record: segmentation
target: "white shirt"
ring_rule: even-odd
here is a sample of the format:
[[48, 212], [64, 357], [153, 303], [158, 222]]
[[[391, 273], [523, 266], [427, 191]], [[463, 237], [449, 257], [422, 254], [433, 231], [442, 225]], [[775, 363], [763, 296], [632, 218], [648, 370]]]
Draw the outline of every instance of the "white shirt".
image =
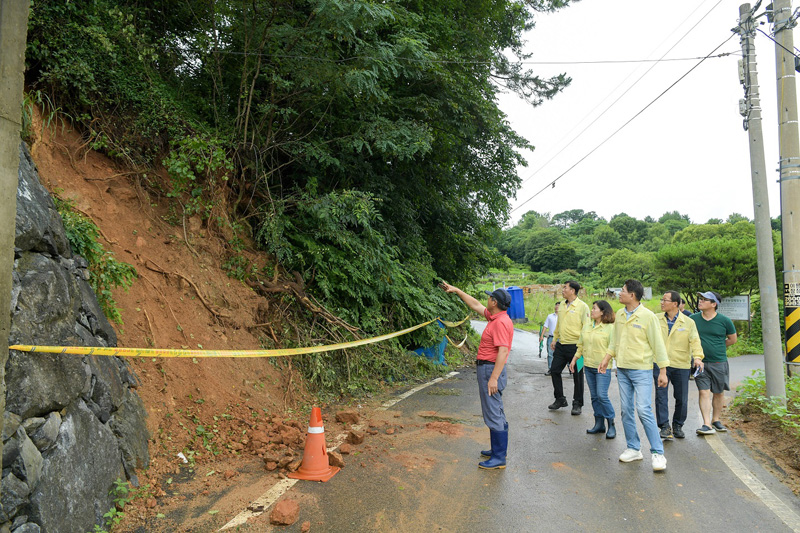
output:
[[549, 315], [548, 315], [546, 319], [543, 327], [547, 329], [547, 336], [552, 336], [556, 326], [557, 322], [557, 315], [555, 312]]

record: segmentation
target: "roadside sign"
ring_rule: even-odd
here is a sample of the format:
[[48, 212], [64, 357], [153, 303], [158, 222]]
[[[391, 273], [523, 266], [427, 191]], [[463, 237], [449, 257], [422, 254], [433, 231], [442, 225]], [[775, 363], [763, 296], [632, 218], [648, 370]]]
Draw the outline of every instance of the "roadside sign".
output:
[[732, 320], [750, 321], [750, 297], [747, 295], [742, 295], [722, 299], [718, 311]]

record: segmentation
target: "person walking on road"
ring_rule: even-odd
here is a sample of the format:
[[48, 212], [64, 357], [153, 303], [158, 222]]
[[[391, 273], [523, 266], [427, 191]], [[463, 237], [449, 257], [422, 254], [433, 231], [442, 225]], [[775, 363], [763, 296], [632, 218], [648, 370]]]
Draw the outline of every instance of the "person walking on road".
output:
[[553, 358], [553, 348], [551, 345], [557, 322], [557, 315], [560, 304], [560, 302], [556, 302], [554, 306], [554, 312], [547, 316], [542, 329], [542, 337], [546, 339], [547, 359], [548, 369], [544, 376], [550, 376]]
[[[653, 364], [653, 378], [656, 383], [656, 417], [662, 440], [670, 440], [674, 437], [682, 439], [686, 437], [682, 428], [687, 417], [689, 379], [692, 366], [703, 368], [703, 351], [695, 322], [679, 311], [680, 294], [676, 291], [666, 291], [659, 302], [663, 313], [658, 315], [662, 335], [669, 360], [666, 372], [668, 382], [664, 387], [658, 386], [658, 378], [661, 372], [657, 365]], [[671, 426], [669, 420], [669, 401], [668, 397], [669, 383], [673, 385], [673, 396], [675, 400], [675, 408]]]
[[716, 432], [726, 432], [727, 428], [721, 423], [720, 418], [724, 405], [724, 391], [729, 390], [729, 367], [727, 357], [727, 347], [736, 343], [738, 339], [734, 324], [729, 318], [717, 311], [721, 300], [720, 295], [711, 291], [698, 293], [698, 306], [699, 312], [692, 315], [698, 331], [704, 355], [704, 370], [696, 376], [695, 381], [699, 394], [699, 404], [703, 422], [702, 428], [697, 429], [697, 434], [702, 435], [714, 434]]
[[480, 462], [478, 466], [485, 469], [502, 469], [506, 467], [506, 460], [508, 440], [508, 424], [505, 416], [502, 395], [507, 383], [506, 364], [513, 340], [513, 325], [507, 311], [511, 303], [510, 293], [505, 289], [497, 289], [493, 292], [485, 291], [488, 296], [487, 306], [483, 306], [478, 300], [454, 286], [442, 282], [441, 286], [447, 293], [456, 293], [469, 308], [485, 317], [488, 323], [481, 336], [477, 356], [477, 378], [484, 422], [490, 429], [491, 450], [481, 452], [481, 455], [488, 456], [487, 460]]
[[[588, 384], [595, 421], [595, 426], [585, 431], [590, 434], [605, 433], [608, 440], [616, 437], [616, 429], [614, 424], [615, 412], [608, 395], [608, 391], [611, 380], [611, 373], [599, 374], [598, 368], [607, 352], [615, 318], [611, 305], [605, 300], [594, 301], [590, 314], [591, 322], [584, 328], [579, 339], [577, 351], [570, 364], [570, 371], [574, 373], [578, 364], [579, 359], [583, 357], [586, 383]], [[606, 431], [606, 421], [609, 425]]]
[[616, 358], [617, 376], [621, 401], [621, 413], [627, 448], [619, 457], [620, 462], [630, 462], [643, 459], [634, 413], [635, 409], [643, 426], [650, 445], [653, 471], [665, 470], [667, 462], [652, 407], [652, 379], [651, 374], [654, 360], [660, 369], [658, 385], [664, 387], [667, 383], [666, 368], [669, 363], [657, 316], [640, 304], [645, 289], [638, 280], [630, 279], [625, 281], [618, 300], [626, 306], [617, 312], [608, 351], [597, 371], [605, 374], [612, 358]]
[[[582, 330], [589, 322], [589, 307], [578, 296], [581, 286], [577, 281], [569, 281], [563, 285], [562, 292], [565, 301], [558, 309], [558, 317], [551, 346], [553, 350], [553, 361], [551, 369], [551, 377], [553, 385], [555, 402], [547, 407], [553, 410], [568, 406], [563, 390], [561, 371], [569, 364], [577, 350], [577, 344]], [[571, 414], [580, 415], [583, 404], [584, 388], [584, 373], [582, 369], [573, 374], [574, 387], [572, 409]]]

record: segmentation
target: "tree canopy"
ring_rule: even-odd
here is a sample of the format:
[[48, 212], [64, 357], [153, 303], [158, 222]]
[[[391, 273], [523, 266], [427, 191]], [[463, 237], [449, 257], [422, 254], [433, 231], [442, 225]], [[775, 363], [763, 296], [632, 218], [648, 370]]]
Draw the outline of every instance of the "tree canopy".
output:
[[[692, 224], [688, 216], [675, 211], [665, 213], [660, 217], [640, 220], [621, 212], [607, 221], [592, 212], [585, 213], [579, 209], [550, 215], [528, 212], [517, 225], [504, 231], [498, 241], [497, 248], [514, 261], [541, 273], [540, 278], [544, 283], [560, 277], [560, 273], [573, 270], [583, 282], [597, 288], [618, 287], [629, 277], [636, 278], [661, 290], [679, 290], [695, 305], [697, 291], [715, 290], [724, 296], [758, 292], [757, 256], [754, 224], [741, 215], [733, 214], [726, 221], [710, 221], [706, 224]], [[780, 264], [780, 240], [775, 233], [776, 264]]]
[[[524, 34], [533, 28], [536, 15], [568, 6], [569, 0], [470, 2], [451, 0], [305, 0], [277, 2], [99, 0], [91, 2], [36, 1], [30, 14], [27, 83], [44, 105], [72, 117], [91, 146], [142, 170], [149, 191], [179, 199], [186, 215], [198, 215], [222, 234], [251, 239], [289, 269], [298, 271], [320, 297], [370, 331], [396, 326], [437, 314], [425, 305], [409, 305], [419, 297], [416, 286], [429, 288], [437, 278], [463, 283], [504, 260], [491, 248], [508, 216], [508, 202], [519, 185], [520, 150], [531, 146], [511, 128], [496, 99], [499, 91], [509, 89], [535, 106], [554, 96], [571, 81], [563, 74], [544, 78], [523, 67]], [[162, 182], [154, 170], [165, 168], [168, 178]], [[549, 268], [554, 260], [545, 253], [541, 261]], [[441, 297], [435, 305], [456, 309]], [[387, 312], [402, 306], [407, 312]]]

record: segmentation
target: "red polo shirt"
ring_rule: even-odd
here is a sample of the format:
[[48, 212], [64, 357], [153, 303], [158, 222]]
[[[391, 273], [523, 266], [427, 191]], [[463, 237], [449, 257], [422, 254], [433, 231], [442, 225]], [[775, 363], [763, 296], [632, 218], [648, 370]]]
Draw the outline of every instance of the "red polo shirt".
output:
[[477, 354], [477, 359], [495, 362], [497, 358], [499, 347], [505, 346], [511, 349], [513, 334], [513, 324], [506, 311], [501, 311], [492, 316], [487, 309], [484, 309], [484, 315], [488, 321], [488, 323], [482, 334]]

